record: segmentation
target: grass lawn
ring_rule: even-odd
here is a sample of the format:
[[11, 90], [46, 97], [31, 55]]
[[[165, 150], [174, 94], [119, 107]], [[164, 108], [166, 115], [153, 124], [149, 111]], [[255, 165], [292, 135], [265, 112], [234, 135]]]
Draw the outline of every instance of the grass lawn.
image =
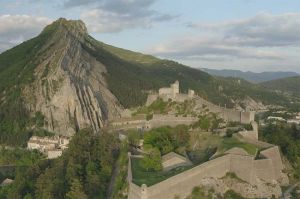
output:
[[207, 149], [208, 148], [216, 148], [218, 149], [218, 153], [221, 154], [225, 152], [225, 151], [235, 147], [239, 147], [242, 148], [252, 155], [255, 155], [257, 150], [259, 150], [259, 148], [255, 145], [239, 141], [237, 138], [233, 137], [221, 137], [218, 135], [213, 134], [210, 132], [193, 132], [191, 133], [190, 146], [190, 150], [193, 151], [197, 150], [202, 151]]
[[237, 147], [241, 148], [248, 152], [251, 155], [255, 156], [257, 151], [258, 151], [258, 147], [257, 147], [254, 145], [249, 143], [245, 143], [238, 140], [237, 138], [232, 137], [230, 138], [224, 138], [222, 141], [222, 143], [218, 150], [220, 152], [224, 152], [232, 148]]
[[179, 167], [169, 171], [147, 171], [140, 166], [140, 164], [141, 158], [131, 158], [131, 162], [133, 179], [133, 183], [137, 184], [136, 185], [140, 186], [143, 184], [147, 184], [145, 185], [150, 186], [169, 178], [182, 172], [191, 168], [193, 166]]

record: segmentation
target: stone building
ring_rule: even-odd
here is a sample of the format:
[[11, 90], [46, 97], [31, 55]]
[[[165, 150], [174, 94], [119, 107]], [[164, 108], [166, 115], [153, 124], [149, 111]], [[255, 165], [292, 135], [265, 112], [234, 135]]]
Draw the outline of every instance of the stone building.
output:
[[37, 150], [45, 154], [50, 159], [56, 158], [62, 155], [63, 150], [67, 149], [68, 147], [69, 142], [69, 138], [63, 136], [59, 136], [47, 137], [49, 136], [44, 137], [32, 136], [29, 140], [27, 144], [27, 148], [30, 150]]

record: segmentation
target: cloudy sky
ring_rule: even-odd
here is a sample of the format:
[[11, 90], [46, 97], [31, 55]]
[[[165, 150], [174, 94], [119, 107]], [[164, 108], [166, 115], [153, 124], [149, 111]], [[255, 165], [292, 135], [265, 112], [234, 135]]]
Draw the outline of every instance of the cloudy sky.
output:
[[300, 72], [300, 0], [294, 0], [156, 0], [31, 0], [0, 0], [0, 52], [20, 43], [39, 34], [43, 27], [60, 17], [64, 17], [68, 19], [81, 19], [86, 23], [89, 33], [98, 40], [120, 47], [153, 55], [163, 58], [172, 59], [196, 68], [237, 69], [245, 71], [293, 71]]

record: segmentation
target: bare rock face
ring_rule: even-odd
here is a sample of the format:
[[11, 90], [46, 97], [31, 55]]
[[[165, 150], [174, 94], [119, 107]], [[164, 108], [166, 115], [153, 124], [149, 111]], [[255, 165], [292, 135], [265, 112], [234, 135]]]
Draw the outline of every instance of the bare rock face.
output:
[[256, 184], [254, 185], [249, 184], [238, 179], [230, 178], [226, 177], [226, 178], [219, 179], [211, 178], [204, 178], [202, 181], [202, 185], [205, 189], [209, 190], [213, 189], [216, 194], [220, 195], [224, 195], [227, 191], [232, 190], [246, 198], [272, 198], [274, 195], [276, 198], [282, 195], [280, 184], [276, 182], [273, 183], [275, 184], [264, 183], [266, 182], [259, 180], [261, 179], [257, 179]]
[[68, 21], [64, 19], [60, 19], [49, 26], [55, 26], [56, 32], [39, 53], [39, 64], [35, 71], [35, 81], [25, 88], [23, 92], [25, 96], [27, 106], [32, 113], [39, 111], [45, 116], [45, 121], [44, 128], [50, 131], [66, 135], [71, 135], [82, 128], [91, 126], [95, 132], [99, 132], [108, 119], [118, 117], [123, 109], [114, 95], [109, 90], [105, 79], [106, 67], [82, 48], [82, 44], [85, 42], [88, 35], [85, 25], [80, 21]]

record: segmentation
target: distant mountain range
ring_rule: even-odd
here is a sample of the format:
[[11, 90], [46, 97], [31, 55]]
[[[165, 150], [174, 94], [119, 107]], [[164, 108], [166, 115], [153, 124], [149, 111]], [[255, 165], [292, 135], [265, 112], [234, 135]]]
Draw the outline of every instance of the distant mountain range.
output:
[[293, 72], [285, 72], [281, 71], [275, 72], [263, 72], [259, 73], [251, 72], [249, 71], [245, 72], [238, 70], [234, 70], [224, 69], [225, 70], [210, 69], [204, 68], [200, 70], [202, 70], [212, 75], [217, 76], [226, 77], [230, 77], [241, 78], [253, 83], [259, 83], [263, 82], [268, 81], [285, 78], [288, 77], [298, 76], [300, 74]]

